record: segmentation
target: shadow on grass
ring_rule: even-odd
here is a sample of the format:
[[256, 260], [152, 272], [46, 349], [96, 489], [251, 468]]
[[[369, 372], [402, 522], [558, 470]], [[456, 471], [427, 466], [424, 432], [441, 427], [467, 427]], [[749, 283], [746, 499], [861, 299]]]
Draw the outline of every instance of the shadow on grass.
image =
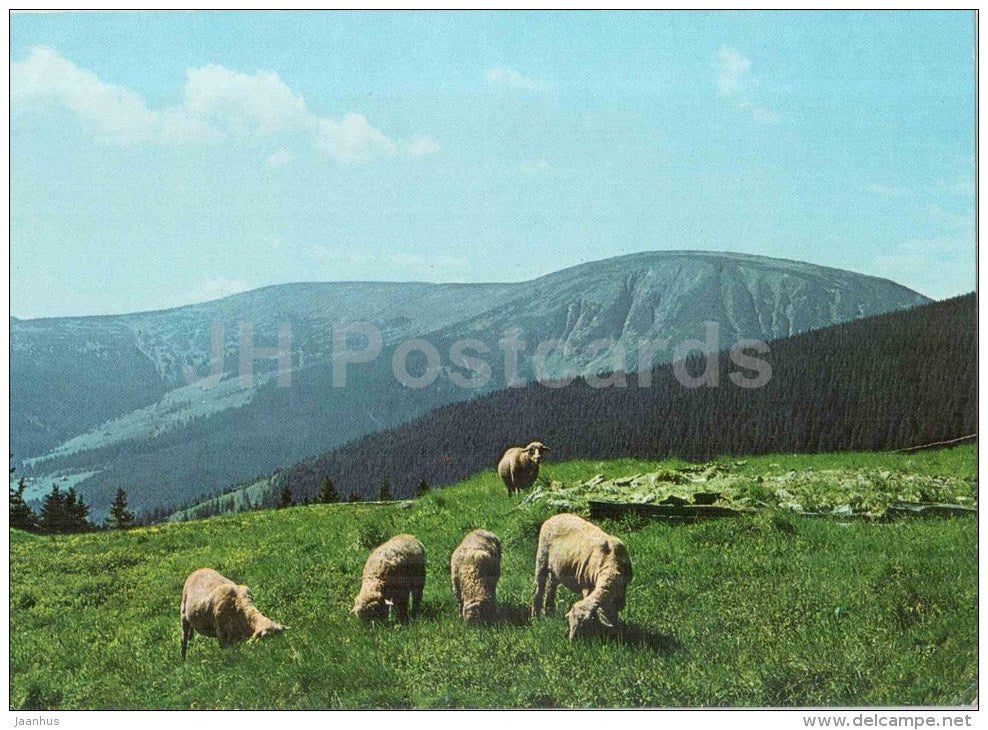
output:
[[531, 610], [530, 606], [526, 604], [509, 604], [499, 603], [494, 625], [509, 625], [522, 626], [529, 623]]
[[633, 622], [625, 622], [617, 632], [613, 632], [609, 635], [604, 634], [604, 638], [636, 648], [645, 648], [665, 656], [684, 649], [683, 645], [672, 635], [654, 631], [640, 624]]

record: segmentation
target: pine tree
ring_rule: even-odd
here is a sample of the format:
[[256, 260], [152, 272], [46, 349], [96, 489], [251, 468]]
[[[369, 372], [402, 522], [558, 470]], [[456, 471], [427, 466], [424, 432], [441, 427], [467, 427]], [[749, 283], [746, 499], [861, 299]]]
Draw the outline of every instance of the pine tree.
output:
[[66, 498], [57, 484], [53, 484], [51, 492], [44, 497], [40, 513], [40, 525], [43, 531], [49, 533], [65, 532], [67, 524], [66, 505]]
[[392, 497], [390, 487], [389, 479], [386, 476], [382, 481], [380, 485], [379, 496], [379, 501], [391, 501]]
[[279, 508], [284, 508], [294, 506], [294, 501], [292, 493], [289, 487], [286, 485], [281, 488], [280, 495]]
[[70, 487], [65, 496], [65, 509], [67, 524], [67, 532], [80, 532], [92, 530], [93, 526], [87, 519], [89, 512], [89, 508], [75, 491], [74, 487]]
[[9, 515], [10, 527], [23, 530], [38, 530], [37, 517], [26, 502], [23, 496], [26, 486], [26, 480], [22, 477], [17, 483], [16, 488], [11, 489], [9, 503], [10, 510]]
[[119, 488], [110, 509], [110, 517], [107, 521], [107, 526], [113, 529], [126, 529], [135, 525], [135, 515], [127, 509], [127, 496], [124, 488]]
[[420, 497], [425, 495], [430, 491], [430, 486], [425, 479], [421, 479], [418, 485], [416, 492], [416, 496]]
[[360, 496], [353, 492], [350, 492], [348, 497], [347, 500], [349, 502], [357, 502], [361, 501], [361, 500]]
[[319, 490], [317, 501], [321, 503], [334, 503], [340, 501], [340, 496], [331, 478], [327, 476], [324, 479]]

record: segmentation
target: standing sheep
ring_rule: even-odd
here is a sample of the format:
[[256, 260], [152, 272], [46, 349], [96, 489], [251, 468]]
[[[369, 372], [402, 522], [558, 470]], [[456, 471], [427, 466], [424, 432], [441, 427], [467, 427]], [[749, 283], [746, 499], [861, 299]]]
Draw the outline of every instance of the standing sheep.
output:
[[479, 529], [470, 532], [453, 552], [450, 561], [452, 589], [459, 606], [460, 615], [468, 624], [489, 623], [496, 617], [496, 588], [500, 576], [501, 546], [497, 536], [489, 531]]
[[365, 564], [362, 575], [362, 584], [354, 603], [352, 612], [364, 621], [388, 619], [389, 608], [393, 606], [398, 622], [407, 622], [410, 597], [413, 614], [417, 612], [421, 602], [425, 581], [425, 552], [422, 543], [412, 535], [402, 534], [393, 537], [373, 550]]
[[181, 654], [183, 661], [186, 657], [188, 643], [195, 632], [219, 640], [220, 646], [225, 648], [235, 642], [262, 637], [281, 632], [287, 628], [263, 616], [253, 604], [250, 590], [247, 586], [236, 584], [216, 571], [208, 568], [202, 568], [193, 572], [186, 580], [183, 589], [181, 605], [181, 623], [182, 631]]
[[535, 580], [532, 615], [537, 617], [544, 607], [548, 615], [554, 610], [556, 588], [561, 584], [584, 597], [573, 605], [567, 615], [570, 639], [593, 632], [598, 624], [613, 629], [620, 625], [619, 612], [624, 608], [627, 587], [633, 577], [629, 553], [621, 540], [606, 533], [598, 527], [574, 514], [560, 514], [549, 518], [541, 526], [536, 557]]
[[530, 488], [538, 476], [540, 463], [545, 452], [550, 452], [549, 448], [539, 442], [531, 442], [527, 446], [509, 448], [502, 457], [498, 465], [498, 474], [506, 486], [509, 496], [520, 490]]

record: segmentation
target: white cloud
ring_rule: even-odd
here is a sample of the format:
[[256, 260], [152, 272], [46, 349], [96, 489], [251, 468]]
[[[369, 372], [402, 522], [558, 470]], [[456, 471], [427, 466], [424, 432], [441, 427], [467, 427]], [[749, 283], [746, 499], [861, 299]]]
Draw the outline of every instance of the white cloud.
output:
[[319, 150], [338, 161], [351, 164], [369, 161], [378, 155], [392, 155], [398, 152], [397, 146], [387, 135], [371, 126], [364, 115], [349, 113], [340, 119], [322, 118], [318, 120], [317, 129], [313, 145]]
[[266, 165], [273, 167], [284, 167], [291, 163], [293, 156], [291, 152], [284, 148], [280, 148], [265, 159]]
[[27, 59], [10, 65], [10, 96], [12, 108], [23, 107], [38, 108], [48, 104], [60, 104], [74, 113], [87, 125], [93, 135], [103, 141], [121, 145], [126, 145], [149, 139], [154, 135], [158, 116], [147, 107], [139, 95], [120, 86], [103, 82], [94, 73], [78, 68], [51, 49], [37, 47], [32, 49]]
[[182, 115], [212, 126], [222, 136], [237, 136], [255, 134], [264, 135], [297, 129], [303, 129], [312, 124], [312, 115], [302, 97], [295, 94], [284, 84], [276, 73], [265, 71], [248, 74], [233, 71], [218, 65], [210, 65], [196, 69], [188, 69], [183, 103], [180, 110]]
[[535, 93], [547, 93], [551, 92], [551, 86], [545, 81], [525, 76], [512, 68], [504, 67], [495, 67], [485, 70], [485, 78], [489, 84]]
[[751, 61], [732, 48], [722, 47], [719, 51], [717, 57], [718, 66], [717, 87], [718, 94], [722, 96], [731, 96], [741, 92], [743, 81], [751, 69]]
[[751, 115], [754, 120], [766, 124], [778, 124], [781, 116], [773, 109], [752, 99], [752, 90], [756, 86], [751, 76], [752, 62], [738, 51], [729, 47], [723, 47], [718, 51], [715, 63], [717, 95], [729, 100], [735, 108]]
[[[187, 70], [182, 102], [178, 106], [157, 110], [149, 108], [139, 94], [121, 86], [106, 83], [89, 71], [79, 68], [50, 48], [34, 47], [25, 60], [10, 64], [12, 109], [41, 109], [47, 106], [63, 106], [77, 115], [87, 126], [91, 134], [102, 142], [125, 146], [143, 142], [160, 144], [201, 143], [229, 140], [266, 139], [292, 133], [310, 141], [313, 148], [339, 162], [350, 164], [368, 162], [378, 157], [401, 155], [417, 157], [439, 148], [425, 137], [413, 137], [408, 145], [399, 144], [373, 126], [363, 114], [349, 113], [339, 118], [320, 117], [272, 71], [242, 73], [215, 64]], [[280, 149], [268, 158], [268, 164], [285, 164], [288, 160]]]
[[433, 139], [429, 137], [421, 135], [414, 135], [411, 139], [407, 152], [412, 157], [425, 157], [439, 152], [441, 148], [439, 144]]
[[516, 169], [524, 175], [533, 176], [539, 176], [553, 173], [554, 169], [548, 160], [545, 157], [533, 160], [527, 160], [523, 161], [516, 166]]

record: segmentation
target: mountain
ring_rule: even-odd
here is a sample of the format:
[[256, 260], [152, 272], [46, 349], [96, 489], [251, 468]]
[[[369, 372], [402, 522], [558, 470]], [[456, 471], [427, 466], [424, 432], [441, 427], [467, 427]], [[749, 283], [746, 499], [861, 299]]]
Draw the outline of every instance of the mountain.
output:
[[[278, 472], [244, 490], [251, 505], [271, 506], [286, 484], [299, 501], [315, 495], [322, 480], [330, 476], [340, 494], [375, 500], [379, 484], [386, 478], [396, 498], [411, 496], [423, 478], [432, 486], [447, 485], [494, 466], [506, 447], [541, 440], [553, 448], [545, 469], [551, 474], [553, 460], [633, 458], [706, 460], [718, 455], [898, 449], [960, 438], [977, 432], [977, 315], [974, 294], [903, 311], [876, 316], [771, 342], [768, 352], [759, 356], [771, 366], [771, 377], [763, 387], [748, 388], [736, 386], [729, 373], [742, 372], [726, 351], [711, 358], [719, 375], [717, 387], [683, 387], [670, 364], [655, 367], [648, 378], [629, 374], [626, 387], [591, 388], [582, 378], [560, 389], [537, 383], [442, 407], [399, 427], [380, 432]], [[187, 517], [207, 516], [236, 503], [242, 508], [242, 495], [235, 493], [184, 511]], [[699, 375], [704, 363], [698, 358], [688, 364], [690, 375]]]
[[[356, 283], [308, 283], [274, 286], [178, 309], [114, 316], [11, 320], [11, 449], [20, 472], [29, 478], [28, 496], [37, 498], [55, 481], [74, 485], [100, 515], [119, 486], [125, 488], [137, 510], [178, 503], [410, 420], [434, 408], [533, 379], [536, 344], [548, 340], [560, 341], [539, 373], [545, 378], [589, 374], [624, 367], [635, 370], [673, 359], [677, 343], [699, 338], [710, 351], [745, 338], [768, 340], [930, 301], [923, 296], [887, 280], [807, 264], [745, 255], [702, 252], [650, 252], [583, 264], [526, 282], [496, 284]], [[340, 322], [370, 322], [381, 333], [381, 354], [371, 362], [350, 364], [346, 387], [336, 387], [333, 378], [333, 324]], [[437, 349], [441, 362], [429, 387], [405, 387], [392, 373], [392, 358], [405, 341], [422, 338]], [[250, 384], [239, 379], [240, 338], [258, 348], [275, 348], [280, 331], [290, 333], [291, 387], [280, 387], [273, 358], [257, 359]], [[465, 338], [489, 350], [490, 379], [474, 388], [456, 386], [450, 377], [471, 372], [451, 359], [451, 346]], [[521, 346], [516, 374], [499, 345], [514, 330]], [[613, 340], [625, 350], [621, 360], [591, 347], [600, 340]], [[408, 356], [410, 374], [419, 375], [428, 364], [419, 352]], [[668, 339], [667, 348], [641, 348], [642, 340]], [[707, 322], [715, 323], [720, 332], [713, 338]], [[212, 364], [219, 375], [206, 380]], [[346, 340], [355, 349], [367, 342]]]

